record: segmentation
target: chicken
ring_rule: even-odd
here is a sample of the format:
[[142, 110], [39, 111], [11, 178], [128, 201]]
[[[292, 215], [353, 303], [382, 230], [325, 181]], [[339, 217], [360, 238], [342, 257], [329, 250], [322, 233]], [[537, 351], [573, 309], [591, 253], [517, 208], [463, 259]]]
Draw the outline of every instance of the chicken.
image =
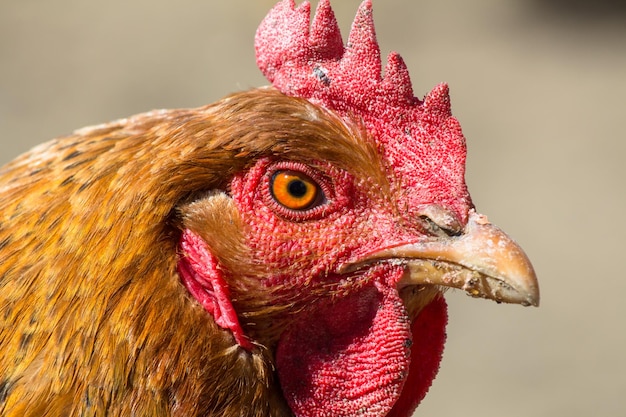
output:
[[409, 416], [426, 393], [437, 372], [445, 341], [446, 309], [444, 287], [461, 288], [473, 296], [537, 306], [540, 292], [532, 265], [518, 245], [474, 209], [464, 181], [465, 141], [457, 120], [451, 116], [447, 85], [438, 85], [422, 101], [414, 97], [407, 69], [398, 54], [390, 54], [383, 78], [369, 0], [360, 7], [345, 48], [328, 0], [321, 0], [310, 29], [308, 2], [297, 8], [292, 0], [278, 3], [259, 27], [256, 38], [257, 64], [273, 85], [235, 94], [199, 109], [155, 111], [79, 131], [39, 146], [0, 169], [0, 415], [13, 416]]

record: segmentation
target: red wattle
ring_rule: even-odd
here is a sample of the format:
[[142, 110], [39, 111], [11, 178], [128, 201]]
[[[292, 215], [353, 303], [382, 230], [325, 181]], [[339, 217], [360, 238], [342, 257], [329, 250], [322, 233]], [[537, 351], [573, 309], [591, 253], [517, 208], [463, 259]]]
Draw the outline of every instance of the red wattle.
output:
[[439, 296], [423, 309], [413, 323], [411, 329], [413, 336], [413, 343], [411, 355], [411, 363], [409, 373], [402, 394], [387, 417], [410, 417], [428, 391], [439, 369], [446, 337], [445, 328], [448, 320], [447, 311], [447, 305], [443, 297]]
[[372, 285], [341, 299], [333, 304], [329, 302], [318, 306], [311, 314], [297, 322], [283, 333], [277, 349], [276, 360], [278, 375], [286, 400], [297, 417], [329, 416], [356, 416], [370, 417], [387, 415], [400, 396], [409, 370], [411, 338], [409, 318], [395, 288]]

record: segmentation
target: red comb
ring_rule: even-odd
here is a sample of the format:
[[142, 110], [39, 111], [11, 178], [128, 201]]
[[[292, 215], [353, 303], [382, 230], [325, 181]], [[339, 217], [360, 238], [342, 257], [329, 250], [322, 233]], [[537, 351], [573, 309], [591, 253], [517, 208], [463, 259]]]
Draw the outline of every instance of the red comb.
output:
[[394, 170], [402, 179], [402, 186], [415, 195], [414, 202], [443, 204], [457, 211], [460, 220], [464, 221], [470, 203], [464, 182], [465, 142], [457, 121], [451, 115], [447, 84], [439, 84], [422, 101], [414, 97], [408, 70], [399, 54], [390, 52], [383, 76], [381, 58], [374, 27], [371, 0], [366, 0], [360, 5], [345, 47], [329, 0], [321, 0], [309, 29], [310, 5], [307, 1], [296, 8], [294, 0], [283, 0], [272, 9], [257, 29], [255, 43], [258, 66], [271, 83], [286, 95], [304, 98], [344, 116], [359, 117], [383, 151]]
[[373, 22], [371, 1], [366, 0], [360, 6], [345, 48], [337, 22], [328, 0], [321, 0], [309, 31], [310, 4], [306, 2], [296, 9], [294, 0], [284, 0], [276, 5], [261, 24], [257, 32], [256, 43], [257, 62], [264, 75], [280, 90], [286, 94], [300, 97], [332, 99], [333, 93], [338, 94], [341, 100], [362, 104], [381, 94], [393, 102], [408, 104], [415, 102], [408, 72], [403, 60], [395, 53], [390, 54], [384, 78], [381, 78], [381, 59]]

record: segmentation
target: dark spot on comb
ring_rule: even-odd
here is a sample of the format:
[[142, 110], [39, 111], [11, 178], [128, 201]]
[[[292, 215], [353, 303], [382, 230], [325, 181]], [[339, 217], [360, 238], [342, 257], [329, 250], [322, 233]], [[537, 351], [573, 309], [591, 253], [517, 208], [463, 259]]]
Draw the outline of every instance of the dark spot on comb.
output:
[[320, 82], [326, 86], [330, 85], [331, 81], [331, 79], [327, 76], [326, 71], [319, 66], [315, 66], [313, 69], [313, 75], [320, 80]]

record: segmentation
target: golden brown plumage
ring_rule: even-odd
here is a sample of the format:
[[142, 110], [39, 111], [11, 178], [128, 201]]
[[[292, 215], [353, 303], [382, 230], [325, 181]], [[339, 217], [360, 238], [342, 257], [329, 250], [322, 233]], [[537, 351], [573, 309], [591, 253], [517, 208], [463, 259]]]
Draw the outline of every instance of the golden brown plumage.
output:
[[[211, 318], [186, 295], [176, 275], [178, 209], [205, 191], [225, 187], [224, 180], [259, 156], [277, 153], [302, 159], [324, 159], [344, 166], [366, 157], [351, 137], [345, 135], [345, 126], [305, 101], [286, 97], [270, 88], [236, 94], [206, 107], [190, 110], [156, 111], [84, 130], [40, 146], [0, 170], [0, 246], [3, 259], [0, 263], [0, 409], [5, 416], [100, 415], [107, 409], [110, 415], [168, 415], [170, 409], [178, 415], [286, 415], [282, 399], [274, 398], [270, 387], [274, 376], [261, 351], [249, 356], [240, 354], [227, 332], [217, 328]], [[215, 238], [233, 240], [226, 223]], [[301, 129], [276, 130], [296, 123]], [[239, 408], [249, 404], [249, 414]]]
[[321, 0], [309, 32], [308, 3], [297, 9], [293, 0], [284, 0], [273, 9], [257, 31], [257, 63], [274, 86], [238, 93], [199, 109], [156, 111], [82, 130], [40, 146], [0, 169], [0, 416], [192, 416], [408, 417], [425, 395], [438, 370], [445, 339], [446, 309], [442, 287], [458, 287], [475, 296], [528, 305], [539, 303], [538, 285], [531, 264], [517, 244], [475, 211], [464, 180], [465, 142], [458, 121], [452, 117], [447, 85], [438, 85], [422, 100], [414, 98], [407, 70], [399, 55], [391, 54], [383, 78], [369, 0], [363, 1], [345, 49], [328, 1]]

